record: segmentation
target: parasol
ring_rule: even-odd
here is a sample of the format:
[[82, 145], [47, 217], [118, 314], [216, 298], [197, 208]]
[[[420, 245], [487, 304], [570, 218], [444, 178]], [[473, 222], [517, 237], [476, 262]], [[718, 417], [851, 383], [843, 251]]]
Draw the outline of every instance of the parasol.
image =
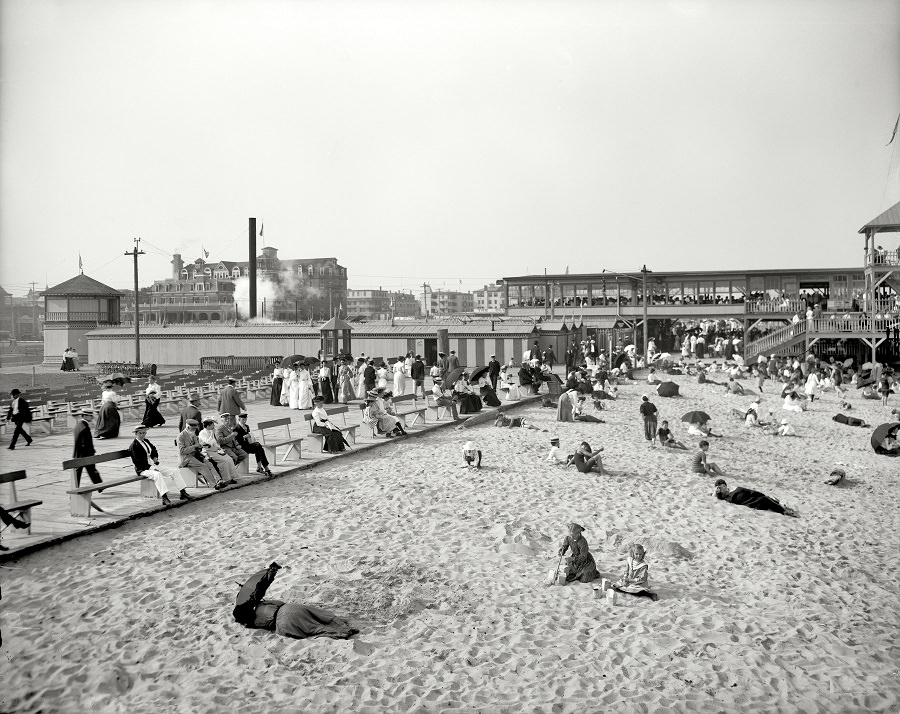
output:
[[471, 371], [469, 381], [474, 383], [475, 382], [487, 373], [489, 368], [486, 366], [477, 366]]
[[[874, 431], [871, 437], [871, 442], [872, 448], [877, 450], [881, 445], [884, 440], [892, 431], [896, 430], [900, 429], [900, 422], [893, 422], [880, 425]], [[894, 434], [896, 437], [896, 432]]]
[[661, 397], [670, 397], [679, 396], [679, 385], [674, 382], [668, 381], [660, 384], [657, 388], [657, 394]]
[[316, 357], [306, 357], [301, 361], [308, 366], [312, 366], [320, 363], [320, 360]]
[[457, 367], [450, 371], [447, 376], [443, 383], [446, 385], [455, 384], [466, 370], [462, 367]]
[[97, 378], [99, 383], [107, 382], [107, 381], [111, 382], [117, 380], [119, 380], [124, 383], [128, 383], [132, 382], [131, 377], [127, 376], [120, 372], [116, 372], [100, 377], [99, 375]]
[[305, 356], [297, 354], [297, 355], [287, 356], [283, 358], [280, 365], [282, 368], [286, 367], [290, 367], [296, 362], [300, 362], [305, 359]]
[[853, 364], [854, 360], [853, 358], [848, 358], [843, 361], [842, 366], [845, 368], [849, 368]]
[[711, 418], [708, 414], [702, 411], [697, 410], [693, 411], [690, 411], [683, 415], [681, 421], [691, 424], [702, 424], [710, 420]]

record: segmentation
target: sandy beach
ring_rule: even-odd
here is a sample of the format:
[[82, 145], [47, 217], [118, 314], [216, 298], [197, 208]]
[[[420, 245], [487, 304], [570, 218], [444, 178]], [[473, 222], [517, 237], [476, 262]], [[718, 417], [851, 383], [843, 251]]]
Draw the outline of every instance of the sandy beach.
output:
[[[822, 712], [899, 711], [900, 697], [900, 509], [896, 496], [900, 460], [876, 456], [869, 446], [870, 430], [834, 424], [838, 398], [831, 392], [803, 415], [789, 415], [801, 437], [776, 439], [745, 427], [729, 410], [746, 408], [752, 397], [732, 398], [678, 376], [684, 397], [653, 400], [690, 452], [647, 447], [637, 413], [644, 385], [625, 386], [603, 416], [607, 424], [557, 424], [554, 410], [531, 406], [518, 410], [547, 432], [486, 426], [445, 430], [333, 461], [312, 470], [251, 487], [76, 540], [3, 565], [1, 710], [18, 712], [357, 711], [573, 712], [596, 711]], [[274, 560], [284, 565], [268, 596], [319, 605], [347, 618], [362, 631], [351, 640], [293, 640], [238, 625], [230, 615], [239, 582]], [[587, 584], [545, 587], [568, 521], [580, 522], [603, 577], [619, 577], [631, 541], [647, 546], [651, 583], [660, 601], [622, 596], [612, 607]], [[800, 510], [797, 519], [716, 501], [712, 478], [689, 473], [690, 455], [697, 443], [678, 418], [689, 409], [705, 409], [726, 438], [713, 439], [710, 458], [728, 473], [729, 485], [751, 487]], [[597, 477], [544, 463], [551, 436], [569, 452], [583, 439], [605, 448], [605, 464], [629, 475]], [[855, 393], [853, 414], [875, 425], [887, 420], [890, 410]], [[481, 472], [461, 469], [460, 448], [470, 438], [485, 454]], [[838, 464], [848, 472], [840, 488], [822, 483]], [[781, 400], [769, 392], [761, 405], [782, 419]]]

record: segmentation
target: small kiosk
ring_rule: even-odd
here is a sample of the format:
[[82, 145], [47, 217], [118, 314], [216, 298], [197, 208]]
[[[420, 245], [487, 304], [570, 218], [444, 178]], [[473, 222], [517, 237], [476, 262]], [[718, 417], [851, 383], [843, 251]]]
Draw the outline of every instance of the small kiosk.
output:
[[351, 335], [352, 329], [350, 325], [334, 316], [320, 328], [321, 338], [321, 360], [326, 361], [331, 361], [342, 355], [352, 356], [351, 341]]

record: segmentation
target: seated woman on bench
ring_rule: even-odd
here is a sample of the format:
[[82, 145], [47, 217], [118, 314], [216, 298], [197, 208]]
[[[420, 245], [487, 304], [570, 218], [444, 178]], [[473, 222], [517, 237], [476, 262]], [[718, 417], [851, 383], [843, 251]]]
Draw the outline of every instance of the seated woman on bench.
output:
[[198, 434], [198, 439], [203, 451], [203, 456], [212, 463], [223, 479], [222, 485], [226, 486], [236, 483], [236, 475], [235, 464], [218, 442], [215, 433], [216, 420], [208, 418], [203, 420], [203, 428]]
[[397, 417], [392, 415], [387, 412], [378, 390], [370, 390], [367, 394], [366, 407], [363, 414], [363, 422], [371, 425], [377, 433], [383, 433], [387, 439], [394, 436], [405, 436], [406, 434], [401, 421]]
[[146, 438], [149, 426], [141, 424], [132, 429], [135, 437], [128, 449], [136, 472], [140, 476], [153, 480], [164, 505], [170, 505], [171, 502], [168, 497], [167, 479], [173, 481], [179, 492], [180, 500], [192, 500], [192, 498], [186, 491], [187, 486], [178, 468], [164, 467], [159, 464], [159, 458], [157, 448]]
[[328, 413], [323, 406], [325, 400], [322, 396], [318, 396], [313, 399], [314, 408], [311, 415], [313, 423], [312, 426], [312, 432], [318, 434], [322, 434], [324, 443], [324, 451], [330, 453], [339, 453], [345, 450], [345, 446], [349, 446], [344, 437], [339, 427], [332, 423], [329, 419]]

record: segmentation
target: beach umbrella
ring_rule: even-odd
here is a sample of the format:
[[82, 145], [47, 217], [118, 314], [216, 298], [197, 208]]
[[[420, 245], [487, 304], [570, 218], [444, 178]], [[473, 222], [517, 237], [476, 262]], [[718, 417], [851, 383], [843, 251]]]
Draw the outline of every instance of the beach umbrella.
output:
[[486, 366], [477, 366], [471, 371], [469, 381], [471, 382], [475, 382], [487, 373], [489, 368]]
[[457, 367], [449, 372], [446, 379], [444, 382], [445, 385], [449, 384], [453, 384], [459, 380], [459, 379], [466, 370], [462, 367]]
[[305, 356], [297, 354], [299, 355], [286, 356], [283, 359], [280, 366], [283, 368], [292, 366], [296, 362], [302, 362], [305, 358]]
[[844, 368], [849, 368], [853, 364], [854, 360], [853, 358], [848, 358], [844, 360], [842, 364]]
[[900, 422], [893, 422], [880, 425], [874, 431], [870, 440], [873, 449], [877, 449], [888, 435], [890, 433], [895, 430], [900, 429]]
[[658, 396], [663, 397], [670, 397], [679, 396], [679, 385], [674, 382], [667, 381], [660, 384], [657, 389]]
[[710, 420], [711, 418], [708, 414], [702, 411], [697, 410], [693, 411], [690, 411], [683, 415], [681, 421], [691, 424], [702, 424]]

